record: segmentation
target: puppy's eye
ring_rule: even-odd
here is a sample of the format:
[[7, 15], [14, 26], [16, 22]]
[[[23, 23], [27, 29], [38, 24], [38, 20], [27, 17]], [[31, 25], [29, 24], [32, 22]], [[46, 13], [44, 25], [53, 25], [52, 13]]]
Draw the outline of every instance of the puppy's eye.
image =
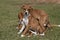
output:
[[30, 12], [30, 9], [27, 10]]
[[30, 9], [27, 10], [30, 11]]
[[26, 10], [25, 8], [24, 10]]

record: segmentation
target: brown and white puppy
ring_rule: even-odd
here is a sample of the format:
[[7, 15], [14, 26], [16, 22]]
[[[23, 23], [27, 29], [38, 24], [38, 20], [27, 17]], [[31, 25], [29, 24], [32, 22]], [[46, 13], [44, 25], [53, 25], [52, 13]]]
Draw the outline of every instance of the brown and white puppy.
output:
[[[28, 24], [26, 28], [22, 34], [25, 35], [29, 29], [30, 30], [31, 29], [35, 31], [36, 30], [36, 32], [38, 32], [38, 33], [43, 33], [43, 31], [45, 31], [46, 30], [45, 27], [47, 26], [47, 27], [50, 27], [49, 20], [48, 20], [48, 15], [43, 11], [42, 10], [36, 10], [36, 9], [34, 9], [31, 6], [27, 4], [27, 5], [24, 5], [22, 6], [23, 12], [20, 13], [18, 14], [18, 18], [21, 20], [22, 18], [24, 19], [23, 17], [25, 13], [27, 16], [29, 14], [33, 16], [29, 16], [33, 18], [29, 18], [29, 23], [26, 24]], [[20, 31], [23, 30], [21, 29]], [[19, 34], [19, 32], [18, 33]], [[32, 19], [32, 20], [31, 20]], [[38, 27], [37, 26], [38, 26]], [[36, 27], [37, 27], [37, 28]], [[33, 29], [32, 29], [33, 28]], [[21, 32], [20, 32], [21, 33]]]
[[44, 10], [40, 10], [34, 9], [28, 4], [26, 4], [22, 6], [23, 11], [28, 14], [30, 14], [35, 18], [38, 20], [39, 24], [42, 28], [44, 31], [45, 29], [44, 25], [45, 26], [51, 27], [50, 26], [48, 15]]
[[[49, 24], [48, 14], [46, 14], [44, 10], [41, 10], [33, 9], [30, 5], [26, 4], [22, 6], [23, 11], [27, 14], [31, 14], [33, 18], [35, 18], [38, 22], [41, 28], [41, 29], [45, 31], [45, 27], [49, 27], [50, 29], [50, 22]], [[26, 31], [28, 29], [27, 27]], [[26, 32], [27, 31], [23, 32], [26, 33]], [[35, 21], [35, 20], [34, 19], [34, 21]], [[31, 22], [31, 24], [32, 24], [32, 23]], [[34, 23], [34, 25], [35, 25], [35, 24]]]

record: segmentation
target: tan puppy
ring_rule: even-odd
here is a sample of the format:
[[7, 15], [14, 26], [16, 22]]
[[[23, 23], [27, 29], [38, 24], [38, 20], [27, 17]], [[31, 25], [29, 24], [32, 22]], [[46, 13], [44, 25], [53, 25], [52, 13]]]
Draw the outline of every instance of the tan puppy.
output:
[[[45, 31], [46, 30], [45, 27], [49, 27], [50, 28], [50, 23], [49, 23], [48, 15], [45, 12], [44, 10], [37, 10], [37, 9], [34, 9], [30, 5], [26, 4], [22, 6], [23, 11], [25, 12], [26, 14], [31, 14], [33, 18], [35, 18], [38, 21], [38, 23], [40, 26], [39, 27], [42, 29], [40, 30], [41, 33], [41, 30]], [[27, 27], [26, 30], [24, 30], [25, 32], [22, 33], [25, 34], [27, 32], [28, 28], [29, 25], [31, 26], [31, 25], [36, 25], [35, 23], [30, 23]], [[33, 22], [32, 20], [29, 19], [30, 21]], [[34, 26], [32, 26], [32, 27], [34, 27]], [[30, 25], [30, 24], [32, 24]], [[35, 21], [35, 20], [34, 20]], [[33, 28], [34, 29], [34, 28]]]
[[22, 6], [23, 11], [28, 14], [28, 13], [32, 15], [32, 17], [36, 18], [38, 20], [39, 24], [44, 31], [45, 29], [44, 25], [45, 26], [51, 27], [50, 26], [49, 19], [48, 18], [48, 14], [46, 14], [44, 10], [40, 10], [34, 9], [28, 4], [26, 4]]
[[[48, 15], [44, 13], [44, 11], [41, 10], [32, 9], [32, 7], [30, 5], [24, 5], [22, 6], [23, 12], [22, 12], [18, 14], [18, 17], [20, 21], [21, 19], [23, 19], [24, 14], [28, 15], [29, 13], [31, 16], [29, 16], [28, 20], [29, 19], [29, 22], [28, 25], [27, 24], [25, 29], [22, 34], [24, 34], [22, 36], [25, 35], [27, 33], [27, 31], [29, 31], [29, 30], [31, 31], [30, 29], [31, 29], [37, 32], [37, 33], [43, 33], [47, 29], [45, 29], [47, 25], [47, 27], [50, 27], [49, 20], [48, 20]], [[34, 14], [35, 13], [35, 14]], [[35, 15], [35, 16], [34, 16]]]

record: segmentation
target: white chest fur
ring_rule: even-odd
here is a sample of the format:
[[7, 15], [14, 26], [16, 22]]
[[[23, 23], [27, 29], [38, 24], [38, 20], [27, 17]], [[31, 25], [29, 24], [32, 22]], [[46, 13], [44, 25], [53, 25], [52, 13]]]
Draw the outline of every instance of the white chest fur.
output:
[[25, 25], [28, 25], [28, 20], [29, 22], [28, 18], [23, 18], [23, 21]]
[[28, 17], [24, 17], [23, 20], [22, 22], [21, 20], [22, 28], [19, 30], [18, 35], [19, 33], [20, 35], [25, 28], [27, 24], [28, 26], [28, 20], [29, 22]]

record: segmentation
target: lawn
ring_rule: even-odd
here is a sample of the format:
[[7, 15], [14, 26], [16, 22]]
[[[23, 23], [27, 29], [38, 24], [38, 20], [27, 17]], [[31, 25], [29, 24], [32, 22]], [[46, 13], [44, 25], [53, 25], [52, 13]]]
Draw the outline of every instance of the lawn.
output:
[[[47, 31], [45, 36], [41, 37], [42, 36], [34, 36], [29, 38], [27, 37], [21, 38], [17, 33], [16, 27], [18, 24], [18, 16], [17, 16], [19, 11], [21, 11], [20, 8], [22, 4], [26, 3], [26, 0], [22, 1], [23, 0], [0, 0], [0, 40], [60, 40], [60, 28], [59, 27], [55, 27], [51, 28], [53, 29], [53, 31], [49, 30]], [[33, 4], [30, 2], [33, 6], [33, 8], [40, 9], [42, 9], [46, 11], [49, 16], [51, 24], [60, 24], [60, 5], [58, 4], [41, 4], [43, 5], [39, 4], [35, 4], [37, 3]]]

